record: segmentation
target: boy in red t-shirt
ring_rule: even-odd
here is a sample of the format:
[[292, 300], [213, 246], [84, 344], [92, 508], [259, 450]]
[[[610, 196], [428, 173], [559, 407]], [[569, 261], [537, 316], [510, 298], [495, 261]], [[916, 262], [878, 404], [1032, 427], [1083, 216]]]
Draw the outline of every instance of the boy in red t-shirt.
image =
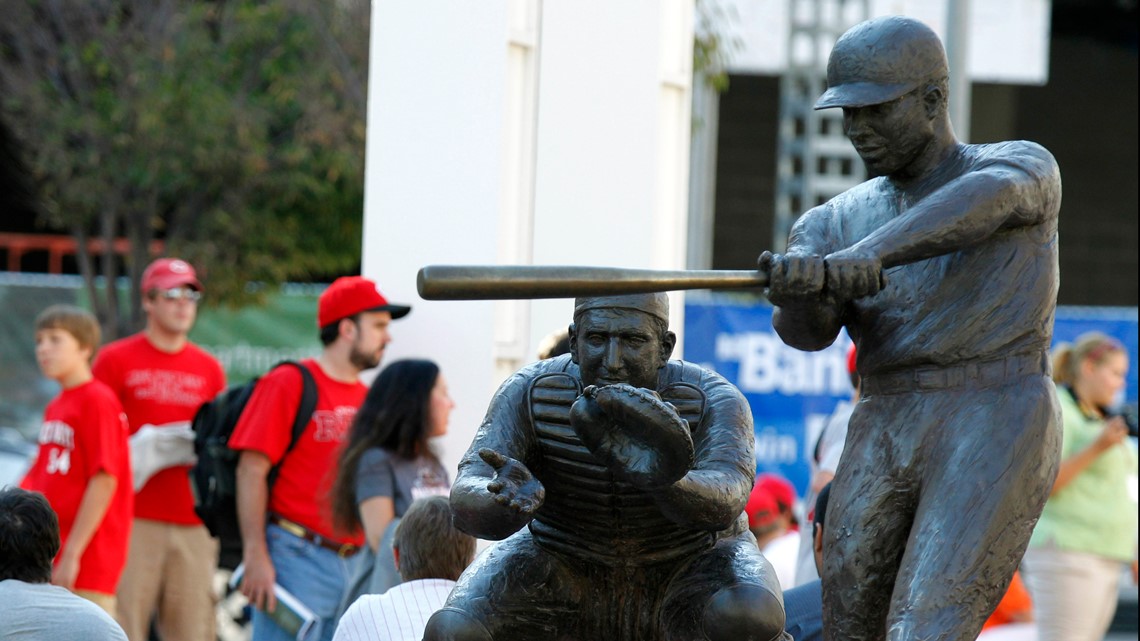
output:
[[92, 601], [114, 616], [116, 612], [115, 592], [126, 560], [133, 502], [126, 419], [118, 399], [107, 386], [93, 378], [89, 365], [101, 337], [95, 316], [77, 307], [58, 305], [48, 308], [35, 319], [35, 354], [42, 374], [60, 384], [63, 391], [45, 407], [38, 456], [20, 485], [25, 489], [42, 492], [58, 515], [62, 545], [54, 565], [52, 582]]

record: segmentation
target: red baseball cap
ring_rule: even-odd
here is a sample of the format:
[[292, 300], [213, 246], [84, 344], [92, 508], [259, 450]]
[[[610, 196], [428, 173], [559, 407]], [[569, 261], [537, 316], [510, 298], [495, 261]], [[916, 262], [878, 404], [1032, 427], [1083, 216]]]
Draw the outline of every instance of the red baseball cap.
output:
[[381, 292], [375, 282], [361, 276], [339, 277], [320, 295], [318, 303], [318, 327], [325, 327], [340, 320], [362, 312], [375, 312], [388, 311], [394, 320], [407, 315], [411, 310], [410, 306], [391, 304]]
[[785, 478], [777, 474], [768, 473], [764, 473], [759, 475], [756, 479], [754, 487], [754, 492], [758, 488], [770, 495], [779, 505], [780, 509], [789, 510], [794, 506], [796, 498], [796, 491], [793, 485]]
[[857, 356], [855, 344], [852, 342], [847, 354], [847, 369], [849, 374], [855, 373], [857, 368]]
[[144, 293], [154, 290], [165, 290], [188, 286], [200, 292], [203, 288], [197, 277], [194, 268], [186, 261], [176, 258], [160, 258], [151, 263], [144, 271], [141, 280], [141, 288]]
[[745, 513], [747, 514], [750, 528], [764, 527], [774, 522], [779, 517], [779, 506], [775, 498], [759, 484], [755, 484], [745, 508]]

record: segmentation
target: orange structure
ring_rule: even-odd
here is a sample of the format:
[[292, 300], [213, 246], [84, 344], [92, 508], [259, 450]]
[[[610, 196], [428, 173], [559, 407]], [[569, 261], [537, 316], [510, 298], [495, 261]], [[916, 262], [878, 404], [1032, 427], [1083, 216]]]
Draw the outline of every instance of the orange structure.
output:
[[[41, 251], [48, 253], [48, 272], [52, 274], [61, 274], [64, 257], [77, 254], [78, 244], [74, 237], [63, 235], [0, 232], [0, 249], [7, 251], [7, 271], [16, 272], [21, 271], [21, 260], [26, 253]], [[86, 243], [86, 251], [92, 255], [101, 255], [107, 251], [106, 244], [102, 238], [89, 238]], [[125, 238], [115, 238], [111, 243], [111, 251], [119, 255], [126, 255], [130, 249], [130, 241]], [[151, 240], [148, 254], [154, 256], [161, 255], [165, 244], [160, 240]]]

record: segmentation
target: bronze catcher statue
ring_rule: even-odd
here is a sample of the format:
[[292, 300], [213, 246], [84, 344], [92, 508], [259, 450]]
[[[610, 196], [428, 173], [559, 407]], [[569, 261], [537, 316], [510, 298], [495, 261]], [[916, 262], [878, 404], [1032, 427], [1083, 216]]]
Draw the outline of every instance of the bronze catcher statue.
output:
[[576, 299], [569, 354], [543, 361], [520, 370], [500, 387], [461, 466], [450, 498], [457, 527], [482, 539], [504, 540], [483, 554], [462, 576], [447, 603], [428, 623], [425, 641], [701, 640], [732, 641], [786, 639], [781, 593], [772, 568], [759, 553], [742, 514], [754, 478], [753, 429], [749, 407], [739, 391], [719, 375], [684, 361], [668, 361], [676, 340], [667, 327], [668, 299], [664, 293]]

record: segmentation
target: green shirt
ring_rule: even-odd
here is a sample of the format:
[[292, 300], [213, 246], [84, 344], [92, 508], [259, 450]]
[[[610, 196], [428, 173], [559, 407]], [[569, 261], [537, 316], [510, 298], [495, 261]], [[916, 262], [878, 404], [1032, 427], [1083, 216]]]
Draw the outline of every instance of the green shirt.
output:
[[[1131, 441], [1126, 441], [1104, 452], [1065, 486], [1049, 498], [1031, 539], [1030, 547], [1053, 545], [1062, 550], [1082, 552], [1127, 562], [1134, 558], [1138, 506], [1128, 492], [1129, 477], [1136, 474], [1137, 464]], [[1104, 427], [1102, 419], [1086, 417], [1069, 391], [1059, 387], [1058, 395], [1062, 412], [1063, 435], [1062, 461], [1087, 448], [1099, 435]]]

